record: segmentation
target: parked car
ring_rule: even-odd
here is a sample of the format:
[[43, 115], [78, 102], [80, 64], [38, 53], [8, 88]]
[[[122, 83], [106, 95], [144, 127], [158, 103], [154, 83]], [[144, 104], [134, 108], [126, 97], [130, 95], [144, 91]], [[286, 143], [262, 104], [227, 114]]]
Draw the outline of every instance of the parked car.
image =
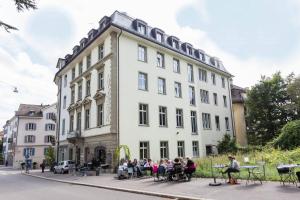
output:
[[69, 169], [75, 169], [75, 162], [71, 160], [66, 160], [64, 161], [58, 162], [58, 163], [54, 168], [54, 174], [59, 173], [64, 174], [65, 172], [69, 173]]

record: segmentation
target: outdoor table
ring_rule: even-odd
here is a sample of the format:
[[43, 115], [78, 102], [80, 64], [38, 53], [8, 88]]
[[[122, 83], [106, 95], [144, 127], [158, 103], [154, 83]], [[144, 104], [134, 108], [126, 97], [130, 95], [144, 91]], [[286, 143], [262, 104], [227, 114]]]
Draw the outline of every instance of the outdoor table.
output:
[[246, 186], [251, 180], [253, 181], [257, 180], [260, 181], [261, 185], [262, 183], [262, 181], [260, 177], [255, 173], [255, 169], [256, 169], [259, 167], [255, 165], [246, 165], [244, 166], [240, 166], [241, 169], [247, 169], [248, 173], [247, 181], [246, 182]]
[[[281, 179], [280, 183], [281, 181], [283, 184], [283, 186], [285, 182], [289, 182], [295, 184], [297, 188], [297, 178], [295, 170], [295, 168], [300, 167], [300, 165], [296, 164], [282, 164], [278, 166], [277, 165], [277, 169]], [[286, 175], [288, 176], [285, 176]]]
[[217, 164], [213, 166], [213, 169], [214, 167], [225, 181], [226, 183], [226, 177], [225, 177], [223, 172], [224, 170], [222, 169], [226, 168], [226, 165], [222, 164]]

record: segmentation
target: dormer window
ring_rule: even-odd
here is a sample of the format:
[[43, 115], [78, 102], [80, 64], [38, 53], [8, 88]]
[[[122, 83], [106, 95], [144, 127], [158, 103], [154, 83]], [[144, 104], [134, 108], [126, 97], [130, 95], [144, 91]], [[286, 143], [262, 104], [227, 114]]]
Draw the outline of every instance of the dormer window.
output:
[[172, 42], [172, 47], [176, 49], [179, 49], [179, 42], [177, 40], [173, 39]]
[[144, 24], [138, 23], [137, 28], [138, 32], [143, 35], [146, 35], [146, 26]]
[[30, 110], [28, 114], [30, 116], [34, 116], [35, 112], [36, 111]]
[[162, 37], [163, 37], [161, 33], [157, 33], [156, 36], [156, 40], [160, 42], [162, 42]]
[[102, 30], [105, 26], [106, 28], [106, 26], [109, 21], [109, 17], [106, 16], [102, 18], [99, 22], [99, 29]]
[[205, 62], [205, 57], [204, 53], [199, 53], [199, 59]]
[[80, 47], [77, 45], [75, 46], [74, 46], [73, 50], [73, 54], [75, 54], [79, 51]]
[[187, 47], [187, 51], [188, 55], [192, 55], [193, 54], [192, 49], [191, 47]]
[[214, 66], [216, 66], [216, 62], [214, 58], [212, 56], [210, 59], [210, 64]]
[[83, 38], [80, 42], [80, 47], [83, 48], [86, 46], [87, 38]]
[[196, 58], [204, 62], [205, 62], [205, 56], [204, 51], [203, 51], [199, 49], [197, 49], [197, 51], [196, 49], [194, 53], [196, 57]]
[[88, 39], [91, 40], [93, 39], [96, 34], [96, 31], [97, 30], [93, 29], [89, 31], [88, 35]]

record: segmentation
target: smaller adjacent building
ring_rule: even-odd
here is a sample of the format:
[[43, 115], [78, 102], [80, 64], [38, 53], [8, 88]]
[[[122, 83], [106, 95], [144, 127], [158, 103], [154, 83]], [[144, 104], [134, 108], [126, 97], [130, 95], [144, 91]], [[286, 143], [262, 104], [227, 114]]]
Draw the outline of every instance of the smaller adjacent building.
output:
[[246, 91], [245, 89], [235, 85], [231, 85], [232, 105], [233, 105], [232, 110], [233, 110], [234, 126], [236, 138], [236, 142], [241, 146], [247, 146], [248, 142], [247, 143], [246, 123], [245, 116], [246, 112], [245, 111], [245, 107], [244, 102], [245, 104]]
[[33, 167], [34, 163], [37, 167], [42, 163], [45, 158], [45, 155], [49, 147], [55, 144], [56, 126], [55, 122], [56, 118], [56, 104], [48, 105], [40, 105], [24, 104], [20, 104], [20, 105], [13, 118], [7, 121], [4, 127], [4, 134], [5, 142], [3, 143], [4, 155], [4, 159], [6, 164], [14, 166], [12, 168], [20, 168], [21, 163], [25, 162], [25, 155], [29, 156], [29, 162]]

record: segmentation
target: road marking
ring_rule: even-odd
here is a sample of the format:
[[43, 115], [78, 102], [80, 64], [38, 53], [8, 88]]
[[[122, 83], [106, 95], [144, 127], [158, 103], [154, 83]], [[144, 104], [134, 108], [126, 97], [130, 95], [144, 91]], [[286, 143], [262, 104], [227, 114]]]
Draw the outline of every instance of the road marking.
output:
[[4, 176], [9, 175], [21, 174], [20, 173], [20, 171], [0, 171], [0, 175]]

